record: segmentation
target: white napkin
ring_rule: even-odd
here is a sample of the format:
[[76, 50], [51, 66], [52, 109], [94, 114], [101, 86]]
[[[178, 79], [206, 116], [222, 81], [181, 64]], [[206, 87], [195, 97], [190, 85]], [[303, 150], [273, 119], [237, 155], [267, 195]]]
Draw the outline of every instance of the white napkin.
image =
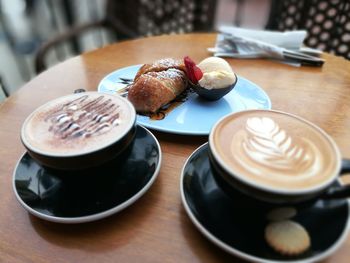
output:
[[219, 29], [220, 33], [217, 38], [216, 44], [214, 48], [208, 48], [208, 51], [214, 53], [214, 56], [240, 58], [269, 58], [276, 59], [281, 62], [300, 67], [301, 63], [308, 63], [316, 61], [318, 66], [322, 65], [324, 61], [311, 56], [309, 55], [319, 55], [322, 51], [303, 47], [302, 44], [307, 34], [308, 33], [304, 30], [285, 32], [279, 32], [256, 30], [246, 29], [229, 26], [221, 26]]
[[230, 35], [244, 37], [252, 39], [258, 40], [274, 45], [288, 49], [295, 50], [299, 50], [303, 42], [306, 37], [307, 33], [305, 30], [292, 31], [282, 32], [259, 30], [246, 29], [229, 26], [219, 26], [219, 32]]

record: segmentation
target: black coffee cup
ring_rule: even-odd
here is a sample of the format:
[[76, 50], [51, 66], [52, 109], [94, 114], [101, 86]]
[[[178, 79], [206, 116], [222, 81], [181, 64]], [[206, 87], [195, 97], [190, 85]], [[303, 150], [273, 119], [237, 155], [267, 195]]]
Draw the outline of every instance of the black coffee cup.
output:
[[[251, 110], [232, 114], [224, 117], [216, 123], [211, 131], [209, 138], [209, 157], [212, 170], [215, 179], [219, 187], [230, 197], [241, 200], [244, 205], [248, 205], [272, 208], [273, 207], [293, 205], [294, 206], [303, 206], [311, 204], [319, 199], [342, 198], [350, 197], [350, 185], [333, 186], [339, 176], [350, 172], [350, 160], [341, 160], [339, 151], [335, 143], [330, 136], [329, 136], [317, 126], [297, 116], [284, 112], [268, 110]], [[259, 124], [259, 120], [264, 120], [271, 125], [275, 122], [276, 128], [272, 128], [273, 131], [277, 130], [284, 134], [287, 139], [281, 141], [289, 140], [290, 144], [293, 144], [293, 139], [298, 144], [299, 140], [294, 138], [305, 127], [310, 134], [315, 136], [319, 136], [319, 144], [326, 143], [329, 147], [329, 154], [332, 154], [331, 160], [334, 164], [330, 173], [325, 180], [320, 180], [320, 183], [307, 187], [302, 187], [298, 190], [296, 187], [288, 189], [288, 181], [286, 181], [284, 188], [280, 188], [253, 180], [245, 178], [244, 169], [238, 169], [229, 165], [227, 159], [223, 154], [224, 150], [218, 150], [218, 138], [222, 135], [229, 137], [223, 140], [227, 145], [222, 144], [221, 146], [229, 147], [233, 145], [237, 147], [246, 147], [248, 152], [253, 149], [245, 145], [246, 141], [252, 138], [253, 146], [261, 139], [262, 145], [268, 145], [269, 142], [265, 142], [263, 136], [259, 133], [259, 129], [252, 131], [261, 136], [260, 138], [254, 138], [249, 132], [250, 127], [244, 129], [244, 124], [249, 122], [248, 119]], [[233, 148], [230, 152], [234, 155], [236, 149], [238, 157], [231, 157], [238, 160], [237, 165], [245, 161], [250, 165], [243, 164], [243, 167], [248, 167], [246, 171], [256, 171], [261, 177], [270, 175], [261, 173], [259, 169], [265, 169], [269, 164], [269, 160], [274, 160], [268, 158], [261, 153], [266, 159], [260, 158], [263, 164], [259, 163], [259, 158], [252, 158], [260, 155], [256, 154], [242, 156], [245, 151]], [[314, 159], [315, 162], [326, 162], [327, 154], [318, 151], [317, 147], [324, 151], [326, 148], [315, 143], [311, 145], [322, 158]], [[302, 169], [304, 178], [311, 178], [319, 175], [310, 168], [310, 175]], [[242, 138], [243, 142], [237, 141], [230, 143], [233, 140], [242, 140], [236, 138]], [[261, 127], [262, 131], [270, 131], [265, 127]], [[280, 174], [287, 180], [289, 175]], [[291, 136], [288, 136], [289, 129], [296, 128], [290, 132]], [[314, 167], [323, 167], [320, 163]], [[292, 176], [299, 176], [297, 172]], [[304, 140], [312, 143], [312, 137], [309, 141]], [[274, 169], [274, 175], [278, 174]], [[291, 182], [295, 179], [290, 177]], [[262, 146], [258, 144], [257, 149]], [[268, 149], [264, 149], [268, 153]], [[280, 120], [280, 125], [277, 125]], [[290, 172], [286, 170], [285, 173]]]
[[[23, 123], [21, 133], [21, 140], [30, 156], [41, 165], [58, 170], [80, 170], [87, 169], [98, 166], [116, 158], [129, 148], [134, 140], [136, 133], [136, 111], [130, 102], [118, 95], [103, 94], [96, 92], [85, 92], [70, 95], [55, 99], [43, 105], [35, 110]], [[66, 150], [55, 151], [55, 147], [61, 147], [60, 144], [64, 144], [69, 140], [69, 145]], [[45, 133], [42, 137], [51, 141], [44, 146], [41, 138], [37, 133]], [[43, 125], [44, 129], [35, 129], [39, 125]], [[73, 146], [76, 144], [81, 145], [81, 149]], [[103, 137], [108, 132], [108, 137]], [[92, 143], [93, 147], [88, 146]]]
[[[251, 187], [228, 175], [217, 163], [209, 150], [209, 156], [212, 174], [218, 186], [230, 197], [235, 201], [240, 200], [240, 203], [245, 207], [249, 206], [252, 207], [257, 207], [265, 209], [271, 209], [275, 207], [286, 206], [306, 207], [321, 199], [331, 199], [346, 198], [350, 197], [350, 186], [335, 186], [331, 184], [321, 191], [308, 194], [308, 195], [303, 194], [299, 195], [281, 195], [264, 191]], [[345, 174], [350, 173], [350, 160], [344, 159], [342, 162], [342, 167], [339, 173], [340, 176]]]

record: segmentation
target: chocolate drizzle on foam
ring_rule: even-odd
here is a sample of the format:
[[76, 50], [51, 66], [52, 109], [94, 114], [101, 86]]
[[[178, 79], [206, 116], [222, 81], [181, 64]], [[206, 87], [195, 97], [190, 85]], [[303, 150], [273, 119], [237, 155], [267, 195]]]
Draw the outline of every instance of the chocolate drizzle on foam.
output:
[[120, 124], [120, 115], [118, 110], [119, 106], [114, 103], [111, 98], [106, 100], [104, 96], [100, 96], [94, 99], [90, 100], [88, 95], [84, 95], [63, 105], [59, 109], [48, 115], [45, 121], [51, 123], [51, 125], [48, 130], [61, 139], [71, 139], [81, 137], [88, 137], [102, 134], [107, 132]]

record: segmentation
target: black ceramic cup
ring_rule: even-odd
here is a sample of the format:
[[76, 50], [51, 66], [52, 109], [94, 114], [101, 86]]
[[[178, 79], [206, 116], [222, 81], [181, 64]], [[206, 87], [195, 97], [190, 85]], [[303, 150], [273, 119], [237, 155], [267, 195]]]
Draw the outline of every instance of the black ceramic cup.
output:
[[65, 96], [51, 101], [36, 109], [23, 123], [21, 133], [21, 140], [26, 149], [31, 157], [40, 164], [50, 168], [61, 170], [80, 170], [87, 169], [98, 166], [116, 158], [123, 153], [134, 140], [136, 132], [136, 111], [130, 102], [118, 95], [103, 94], [96, 92], [85, 92]]
[[[350, 186], [335, 186], [332, 184], [321, 191], [306, 195], [283, 195], [262, 191], [253, 187], [248, 186], [238, 180], [232, 179], [217, 163], [209, 151], [210, 164], [212, 173], [216, 183], [229, 197], [236, 201], [238, 200], [242, 207], [252, 207], [265, 210], [269, 210], [277, 207], [286, 206], [290, 206], [302, 208], [303, 207], [307, 207], [313, 204], [320, 199], [326, 200], [331, 199], [342, 199], [350, 197]], [[342, 168], [339, 174], [341, 176], [350, 172], [350, 160], [344, 159], [342, 162]]]
[[[229, 196], [236, 199], [240, 199], [245, 206], [275, 207], [288, 205], [299, 206], [306, 206], [320, 199], [341, 198], [350, 197], [350, 185], [334, 186], [335, 181], [342, 175], [350, 172], [350, 160], [341, 160], [339, 151], [334, 141], [325, 132], [315, 125], [297, 116], [284, 112], [268, 110], [250, 110], [228, 115], [219, 120], [211, 130], [209, 138], [209, 156], [212, 172], [219, 187]], [[289, 164], [291, 168], [282, 166], [284, 160], [276, 157], [278, 146], [285, 150], [285, 158], [291, 158]], [[281, 188], [268, 181], [270, 176], [280, 177], [284, 180]], [[293, 162], [292, 158], [294, 152], [297, 159]], [[327, 177], [324, 179], [317, 179], [321, 175]], [[292, 166], [301, 165], [297, 170]], [[226, 158], [228, 153], [232, 154], [232, 157]], [[273, 145], [274, 138], [279, 142]], [[222, 140], [220, 148], [216, 145]], [[295, 183], [298, 176], [302, 179]], [[256, 173], [256, 180], [251, 174]], [[225, 139], [220, 139], [222, 135]], [[271, 171], [270, 175], [267, 171]]]

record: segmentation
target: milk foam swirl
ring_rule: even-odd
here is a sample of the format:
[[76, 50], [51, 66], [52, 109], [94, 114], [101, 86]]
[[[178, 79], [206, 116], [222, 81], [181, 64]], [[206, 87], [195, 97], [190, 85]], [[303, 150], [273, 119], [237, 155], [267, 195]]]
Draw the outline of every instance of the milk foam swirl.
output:
[[288, 178], [293, 177], [301, 178], [305, 179], [317, 175], [320, 168], [320, 154], [316, 146], [310, 141], [304, 138], [293, 138], [272, 119], [267, 117], [253, 117], [247, 119], [244, 131], [243, 129], [242, 153], [256, 165], [254, 166], [237, 158], [241, 165], [254, 174], [266, 176], [266, 174], [260, 174], [262, 169], [257, 169], [257, 165], [266, 169], [271, 170], [271, 176], [277, 176], [281, 179], [284, 177]]
[[110, 98], [106, 98], [102, 95], [94, 99], [90, 100], [88, 95], [83, 96], [64, 104], [61, 108], [48, 115], [45, 121], [50, 123], [49, 131], [61, 139], [69, 139], [81, 137], [88, 137], [102, 134], [107, 132], [120, 123], [119, 114], [118, 110], [119, 106], [114, 103]]

